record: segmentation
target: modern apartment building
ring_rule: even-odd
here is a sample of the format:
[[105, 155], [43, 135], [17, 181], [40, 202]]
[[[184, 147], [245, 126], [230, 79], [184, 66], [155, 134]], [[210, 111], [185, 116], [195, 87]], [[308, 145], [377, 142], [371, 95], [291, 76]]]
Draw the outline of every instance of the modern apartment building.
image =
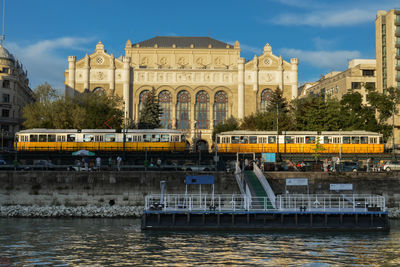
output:
[[[375, 23], [376, 29], [376, 54], [377, 90], [382, 93], [386, 88], [393, 87], [400, 88], [400, 9], [393, 9], [389, 11], [378, 10]], [[400, 143], [400, 115], [396, 114], [394, 121], [394, 125], [395, 131], [394, 136], [395, 138], [394, 142], [397, 147]], [[389, 123], [392, 123], [391, 119]]]
[[320, 95], [327, 98], [330, 97], [340, 100], [342, 96], [351, 90], [358, 92], [363, 96], [363, 102], [366, 103], [366, 86], [376, 87], [376, 61], [373, 59], [354, 59], [349, 62], [347, 70], [341, 72], [335, 71], [329, 73], [323, 76], [317, 82], [305, 84], [303, 90], [299, 95], [299, 97], [304, 97], [309, 94]]

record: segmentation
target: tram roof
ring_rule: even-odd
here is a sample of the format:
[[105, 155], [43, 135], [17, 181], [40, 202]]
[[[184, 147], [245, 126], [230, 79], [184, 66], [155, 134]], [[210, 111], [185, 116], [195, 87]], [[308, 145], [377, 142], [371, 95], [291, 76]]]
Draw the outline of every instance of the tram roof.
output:
[[[355, 131], [324, 131], [320, 132], [314, 131], [284, 131], [279, 135], [338, 135], [336, 136], [345, 135], [371, 135], [375, 136], [377, 135], [382, 136], [379, 133], [362, 130], [357, 130]], [[218, 135], [275, 135], [278, 133], [275, 131], [252, 131], [240, 130], [237, 130], [233, 131], [222, 132]]]
[[[32, 129], [27, 129], [19, 131], [18, 133], [23, 134], [44, 133], [50, 134], [74, 133], [116, 133], [116, 129], [84, 129], [80, 130], [76, 129], [54, 129], [38, 128], [34, 128]], [[177, 130], [160, 128], [158, 129], [128, 129], [127, 128], [126, 133], [159, 133], [180, 134], [184, 134], [184, 132]]]

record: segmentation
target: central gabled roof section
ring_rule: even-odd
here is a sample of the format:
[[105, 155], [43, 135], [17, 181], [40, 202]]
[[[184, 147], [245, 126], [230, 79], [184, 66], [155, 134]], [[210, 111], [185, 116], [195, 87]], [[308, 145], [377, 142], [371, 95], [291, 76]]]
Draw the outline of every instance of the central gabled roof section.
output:
[[[158, 48], [171, 48], [175, 45], [176, 48], [203, 48], [226, 49], [233, 49], [234, 46], [217, 40], [209, 37], [189, 37], [167, 36], [156, 36], [156, 37], [137, 43], [132, 45], [132, 47], [137, 47], [138, 44], [142, 48], [154, 48], [156, 44]], [[190, 46], [193, 45], [193, 47]]]

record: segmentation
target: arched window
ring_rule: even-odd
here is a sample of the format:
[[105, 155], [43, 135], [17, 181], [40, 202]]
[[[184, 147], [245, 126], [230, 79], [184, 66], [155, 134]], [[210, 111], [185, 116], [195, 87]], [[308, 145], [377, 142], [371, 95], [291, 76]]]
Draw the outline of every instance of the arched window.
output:
[[227, 110], [228, 98], [225, 92], [221, 91], [219, 91], [215, 94], [214, 111], [214, 126], [224, 122], [227, 118]]
[[94, 93], [105, 93], [105, 89], [101, 87], [98, 87], [94, 89], [93, 92]]
[[148, 97], [150, 93], [150, 91], [149, 90], [145, 90], [141, 92], [139, 98], [139, 112], [140, 112], [143, 106], [143, 104]]
[[171, 127], [171, 110], [172, 100], [171, 95], [168, 91], [164, 90], [158, 95], [158, 99], [161, 110], [162, 108], [161, 123], [162, 127], [170, 129]]
[[176, 111], [177, 115], [176, 120], [176, 128], [179, 129], [190, 129], [190, 94], [186, 91], [180, 91], [177, 96], [177, 104]]
[[197, 121], [196, 125], [196, 129], [208, 129], [209, 127], [209, 97], [208, 93], [204, 91], [199, 91], [196, 96], [195, 111], [195, 120]]
[[266, 112], [267, 110], [267, 108], [271, 100], [272, 96], [272, 90], [270, 89], [266, 89], [262, 91], [261, 96], [260, 108], [260, 112]]

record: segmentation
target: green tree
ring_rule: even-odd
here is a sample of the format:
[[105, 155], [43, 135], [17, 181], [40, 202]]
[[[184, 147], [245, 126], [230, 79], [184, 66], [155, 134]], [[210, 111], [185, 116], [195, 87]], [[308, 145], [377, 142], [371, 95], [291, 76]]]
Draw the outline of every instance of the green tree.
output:
[[155, 89], [153, 88], [149, 93], [147, 97], [144, 101], [143, 106], [140, 111], [139, 121], [138, 126], [139, 129], [152, 129], [161, 127], [160, 118], [162, 114], [162, 111], [158, 102], [158, 100], [155, 93]]
[[123, 113], [120, 108], [122, 105], [122, 98], [114, 96], [109, 96], [104, 93], [89, 93], [77, 94], [71, 97], [58, 96], [53, 88], [46, 83], [37, 87], [34, 91], [35, 101], [26, 106], [23, 110], [23, 115], [25, 120], [22, 125], [26, 128], [42, 128], [65, 129], [96, 129], [109, 128], [103, 123], [110, 119], [108, 123], [112, 128], [119, 129], [121, 128]]
[[233, 131], [239, 129], [239, 122], [236, 118], [232, 117], [230, 117], [222, 123], [219, 124], [214, 127], [213, 134], [213, 141], [215, 138], [216, 134], [218, 134], [222, 132], [231, 131]]
[[23, 115], [24, 119], [23, 126], [26, 128], [53, 128], [53, 117], [54, 113], [53, 106], [53, 102], [59, 100], [55, 90], [46, 82], [43, 84], [38, 86], [33, 92], [34, 102], [30, 103], [23, 108]]

